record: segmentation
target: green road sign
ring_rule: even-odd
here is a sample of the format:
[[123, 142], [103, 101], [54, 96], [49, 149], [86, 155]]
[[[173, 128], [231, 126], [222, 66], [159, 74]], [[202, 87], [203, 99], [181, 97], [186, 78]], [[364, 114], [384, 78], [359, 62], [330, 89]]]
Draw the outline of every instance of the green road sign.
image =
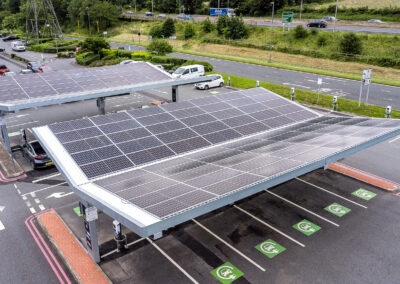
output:
[[305, 219], [296, 224], [292, 227], [299, 231], [308, 236], [312, 235], [313, 234], [321, 229], [321, 227], [320, 227]]
[[324, 208], [324, 209], [329, 212], [339, 217], [341, 217], [345, 215], [346, 214], [352, 210], [350, 209], [345, 207], [339, 204], [335, 203], [334, 203]]
[[284, 251], [287, 249], [270, 239], [268, 239], [255, 247], [256, 249], [265, 255], [270, 258], [272, 258]]
[[367, 200], [367, 201], [375, 197], [376, 195], [375, 193], [368, 191], [364, 189], [361, 188], [356, 191], [352, 193], [353, 195], [365, 200]]
[[282, 23], [291, 23], [293, 19], [293, 12], [289, 11], [284, 11], [282, 14]]
[[210, 272], [211, 274], [223, 284], [227, 284], [231, 283], [239, 278], [244, 275], [244, 273], [238, 269], [229, 262], [226, 262], [226, 263], [218, 267]]

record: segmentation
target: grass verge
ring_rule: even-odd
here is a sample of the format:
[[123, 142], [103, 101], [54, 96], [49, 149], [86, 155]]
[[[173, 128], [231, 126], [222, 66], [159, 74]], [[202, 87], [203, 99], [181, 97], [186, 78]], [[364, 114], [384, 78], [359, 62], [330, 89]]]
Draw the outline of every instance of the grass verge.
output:
[[[381, 118], [385, 118], [385, 107], [373, 105], [365, 105], [363, 102], [359, 108], [357, 103], [359, 102], [343, 98], [338, 98], [338, 107], [337, 111], [355, 114], [361, 116]], [[320, 107], [328, 109], [332, 109], [332, 102], [333, 96], [324, 94], [320, 94], [320, 99], [318, 104], [317, 101], [317, 93], [309, 91], [297, 89], [295, 95], [296, 101], [307, 105]], [[227, 83], [228, 77], [231, 79], [231, 86], [246, 89], [256, 87], [256, 80], [218, 72], [212, 72], [222, 75]], [[286, 98], [290, 98], [290, 87], [284, 86], [263, 81], [260, 81], [260, 86], [265, 88]], [[400, 110], [392, 110], [392, 118], [400, 119]]]

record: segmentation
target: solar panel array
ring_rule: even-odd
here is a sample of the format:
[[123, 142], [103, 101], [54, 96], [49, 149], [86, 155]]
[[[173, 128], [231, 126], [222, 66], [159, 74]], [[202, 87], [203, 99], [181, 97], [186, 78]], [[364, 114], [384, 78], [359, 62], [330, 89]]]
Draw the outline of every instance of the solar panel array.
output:
[[262, 182], [272, 179], [301, 167], [324, 159], [331, 155], [338, 153], [393, 131], [400, 132], [400, 120], [392, 120], [340, 117], [319, 117], [279, 129], [260, 133], [256, 135], [192, 153], [117, 175], [95, 181], [96, 184], [111, 192], [130, 203], [162, 219], [166, 219], [170, 217]]
[[83, 68], [78, 71], [76, 69], [71, 70], [43, 73], [27, 74], [0, 78], [0, 102], [8, 102], [60, 95], [93, 91], [136, 84], [167, 80], [172, 80], [169, 75], [155, 67], [145, 62], [138, 62], [133, 64], [109, 66], [90, 68]]
[[273, 93], [261, 88], [233, 92], [194, 100], [148, 108], [82, 119], [73, 121], [54, 124], [49, 127], [89, 179], [94, 178], [177, 155], [262, 132], [319, 116], [318, 115]]

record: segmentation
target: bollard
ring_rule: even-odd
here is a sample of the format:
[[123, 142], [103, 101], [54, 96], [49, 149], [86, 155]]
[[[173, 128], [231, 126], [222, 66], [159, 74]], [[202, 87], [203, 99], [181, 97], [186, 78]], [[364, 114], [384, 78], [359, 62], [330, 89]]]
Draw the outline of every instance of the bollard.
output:
[[295, 99], [295, 88], [292, 87], [290, 91], [291, 96], [291, 100], [294, 101]]
[[390, 118], [391, 117], [391, 113], [392, 107], [391, 106], [387, 106], [386, 109], [386, 118]]
[[228, 86], [231, 86], [231, 80], [229, 76], [228, 79]]
[[258, 79], [256, 82], [256, 87], [259, 87], [260, 85]]
[[333, 96], [333, 110], [336, 111], [337, 110], [337, 106], [338, 98], [337, 96]]

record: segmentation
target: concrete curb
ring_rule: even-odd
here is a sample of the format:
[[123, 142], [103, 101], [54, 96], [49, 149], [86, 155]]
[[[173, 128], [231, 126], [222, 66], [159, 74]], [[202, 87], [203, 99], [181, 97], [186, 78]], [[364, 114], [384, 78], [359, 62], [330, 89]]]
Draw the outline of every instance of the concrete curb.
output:
[[14, 60], [7, 56], [3, 54], [0, 54], [0, 58], [13, 64], [17, 65], [22, 68], [26, 68], [26, 65], [20, 62], [21, 61]]
[[353, 168], [350, 166], [340, 163], [336, 162], [336, 163], [329, 164], [329, 169], [342, 174], [353, 178], [382, 189], [391, 192], [393, 192], [400, 189], [400, 185], [397, 183], [375, 175], [358, 169]]

